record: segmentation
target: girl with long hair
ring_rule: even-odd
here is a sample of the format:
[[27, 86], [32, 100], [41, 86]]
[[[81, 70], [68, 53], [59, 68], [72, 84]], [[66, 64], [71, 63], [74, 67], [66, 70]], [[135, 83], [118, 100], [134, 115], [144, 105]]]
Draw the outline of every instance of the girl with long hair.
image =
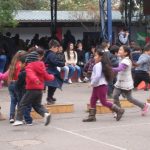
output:
[[112, 80], [113, 76], [112, 75], [112, 71], [111, 67], [107, 62], [105, 59], [105, 53], [101, 50], [103, 49], [97, 49], [95, 55], [94, 60], [95, 58], [95, 64], [93, 68], [91, 79], [91, 85], [93, 88], [92, 95], [90, 101], [90, 105], [89, 114], [88, 118], [84, 119], [83, 122], [91, 122], [96, 121], [96, 116], [95, 118], [96, 112], [96, 106], [97, 100], [100, 100], [101, 104], [109, 108], [113, 111], [117, 113], [116, 121], [117, 120], [118, 122], [121, 118], [124, 112], [124, 109], [122, 109], [118, 106], [107, 100], [107, 95], [108, 85], [107, 87], [108, 82]]
[[15, 112], [16, 110], [16, 105], [18, 104], [17, 93], [16, 95], [15, 85], [18, 78], [19, 72], [20, 74], [21, 67], [20, 60], [19, 62], [20, 57], [26, 54], [26, 52], [22, 50], [21, 50], [17, 52], [13, 58], [9, 67], [8, 78], [8, 88], [10, 96], [11, 101], [10, 108], [10, 117], [9, 119], [10, 123], [14, 123]]

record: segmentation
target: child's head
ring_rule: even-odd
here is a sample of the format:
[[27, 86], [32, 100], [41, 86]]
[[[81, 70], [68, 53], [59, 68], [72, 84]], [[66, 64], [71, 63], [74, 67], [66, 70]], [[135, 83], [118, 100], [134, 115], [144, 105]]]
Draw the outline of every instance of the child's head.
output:
[[38, 55], [38, 60], [42, 60], [44, 56], [44, 50], [42, 48], [38, 47], [36, 48], [36, 52], [37, 52], [39, 56]]
[[54, 52], [57, 53], [59, 51], [60, 43], [56, 40], [52, 39], [51, 41], [50, 39], [49, 45], [49, 49]]
[[78, 41], [77, 44], [77, 49], [78, 49], [82, 50], [83, 46], [82, 42], [80, 41]]
[[94, 55], [96, 50], [95, 46], [91, 46], [91, 51]]
[[19, 59], [26, 54], [27, 54], [27, 52], [22, 50], [19, 50], [14, 56], [9, 67], [8, 81], [8, 82], [12, 80], [13, 80], [16, 68], [16, 65], [18, 61], [21, 61]]
[[111, 68], [110, 63], [107, 58], [105, 51], [104, 53], [102, 49], [96, 49], [95, 58], [94, 56], [95, 62], [96, 63], [101, 62], [102, 64], [102, 71], [107, 81], [111, 81], [113, 78], [113, 73]]
[[103, 49], [103, 50], [108, 49], [109, 49], [110, 45], [110, 42], [108, 40], [104, 40], [101, 45]]
[[27, 62], [25, 63], [31, 63], [32, 62], [39, 61], [39, 55], [37, 51], [33, 51], [33, 52], [28, 53], [25, 61]]
[[24, 55], [20, 57], [19, 62], [20, 60], [21, 69], [23, 69], [26, 65], [26, 59], [27, 55]]
[[101, 49], [97, 49], [95, 53], [94, 60], [95, 58], [95, 63], [99, 63], [102, 59], [103, 55], [103, 53]]
[[118, 55], [119, 47], [117, 45], [113, 45], [110, 49], [110, 52], [115, 55]]
[[130, 48], [128, 46], [124, 45], [120, 47], [119, 50], [118, 55], [122, 58], [126, 57], [130, 57]]
[[144, 53], [145, 53], [149, 55], [150, 55], [150, 44], [147, 44], [144, 48]]

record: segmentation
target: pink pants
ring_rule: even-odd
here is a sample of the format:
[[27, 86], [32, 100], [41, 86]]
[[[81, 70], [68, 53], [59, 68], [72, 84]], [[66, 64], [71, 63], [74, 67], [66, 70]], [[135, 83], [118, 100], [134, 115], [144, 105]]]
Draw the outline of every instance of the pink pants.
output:
[[97, 87], [95, 87], [93, 88], [92, 95], [90, 101], [91, 108], [96, 108], [97, 99], [98, 100], [100, 100], [101, 104], [109, 108], [112, 108], [113, 103], [109, 101], [106, 99], [107, 95], [108, 88], [107, 85], [101, 85]]

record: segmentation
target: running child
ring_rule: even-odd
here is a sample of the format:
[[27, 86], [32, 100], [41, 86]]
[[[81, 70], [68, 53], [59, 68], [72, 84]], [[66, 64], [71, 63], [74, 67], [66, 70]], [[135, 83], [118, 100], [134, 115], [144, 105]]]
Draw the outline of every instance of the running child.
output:
[[89, 114], [88, 118], [84, 119], [83, 122], [91, 122], [96, 121], [96, 116], [95, 118], [96, 112], [96, 104], [99, 99], [101, 103], [101, 104], [109, 108], [113, 111], [117, 113], [116, 121], [117, 120], [118, 122], [121, 118], [124, 112], [124, 109], [122, 109], [118, 106], [107, 100], [108, 81], [112, 80], [112, 70], [110, 66], [108, 65], [104, 59], [105, 57], [103, 59], [104, 53], [101, 49], [97, 49], [94, 59], [96, 64], [94, 65], [92, 74], [91, 79], [91, 85], [93, 88], [92, 95], [90, 101], [90, 105]]

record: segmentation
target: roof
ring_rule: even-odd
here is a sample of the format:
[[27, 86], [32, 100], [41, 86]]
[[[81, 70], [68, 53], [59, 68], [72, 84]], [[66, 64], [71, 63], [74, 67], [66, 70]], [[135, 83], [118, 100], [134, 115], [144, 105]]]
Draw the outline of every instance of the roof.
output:
[[[58, 11], [57, 14], [57, 18], [58, 22], [80, 22], [82, 21], [86, 22], [90, 22], [94, 20], [95, 18], [99, 19], [99, 15], [97, 12], [97, 15], [92, 12], [84, 11]], [[25, 10], [19, 10], [15, 15], [15, 19], [20, 22], [50, 22], [51, 18], [51, 12], [49, 11], [41, 11]], [[121, 20], [121, 15], [119, 11], [113, 11], [112, 15], [113, 21], [117, 21]]]

